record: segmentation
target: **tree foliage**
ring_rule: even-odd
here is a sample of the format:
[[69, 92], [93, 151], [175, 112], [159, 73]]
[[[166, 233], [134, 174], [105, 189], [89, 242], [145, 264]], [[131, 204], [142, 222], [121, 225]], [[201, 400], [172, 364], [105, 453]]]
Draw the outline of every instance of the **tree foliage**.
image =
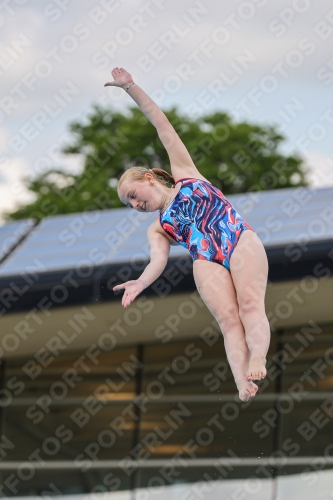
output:
[[[84, 158], [82, 171], [76, 175], [70, 174], [58, 166], [36, 177], [24, 179], [26, 186], [36, 197], [35, 201], [19, 208], [6, 216], [10, 219], [34, 218], [39, 220], [48, 215], [60, 214], [100, 209], [108, 209], [123, 206], [118, 198], [116, 190], [117, 180], [126, 169], [133, 166], [161, 167], [170, 172], [168, 156], [159, 139], [155, 129], [138, 108], [130, 108], [126, 115], [109, 109], [94, 106], [85, 122], [75, 121], [70, 126], [72, 141], [62, 151], [69, 155], [80, 155]], [[181, 115], [175, 108], [165, 113], [188, 149], [197, 167], [203, 175], [226, 194], [238, 193], [307, 185], [306, 172], [301, 157], [283, 155], [280, 151], [280, 146], [284, 139], [274, 126], [261, 126], [244, 122], [234, 123], [227, 113], [218, 112], [201, 117], [196, 120]]]

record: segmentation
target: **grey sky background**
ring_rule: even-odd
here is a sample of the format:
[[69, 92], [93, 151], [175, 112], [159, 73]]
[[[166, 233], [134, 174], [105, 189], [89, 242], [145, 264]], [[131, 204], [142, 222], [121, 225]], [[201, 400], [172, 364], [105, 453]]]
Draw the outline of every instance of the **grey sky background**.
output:
[[333, 129], [333, 5], [331, 0], [98, 0], [55, 0], [50, 2], [33, 0], [4, 0], [0, 7], [0, 67], [1, 85], [0, 108], [0, 215], [30, 198], [21, 181], [24, 175], [33, 175], [54, 166], [75, 171], [80, 168], [81, 160], [65, 157], [58, 152], [68, 139], [68, 123], [86, 116], [96, 102], [118, 109], [124, 109], [134, 103], [122, 89], [103, 88], [103, 84], [110, 79], [110, 71], [115, 66], [125, 67], [135, 79], [164, 109], [176, 105], [183, 112], [193, 116], [218, 110], [228, 111], [237, 121], [245, 119], [255, 123], [276, 124], [286, 137], [284, 152], [296, 152], [304, 157], [311, 170], [311, 182], [314, 187], [333, 185], [332, 133]]

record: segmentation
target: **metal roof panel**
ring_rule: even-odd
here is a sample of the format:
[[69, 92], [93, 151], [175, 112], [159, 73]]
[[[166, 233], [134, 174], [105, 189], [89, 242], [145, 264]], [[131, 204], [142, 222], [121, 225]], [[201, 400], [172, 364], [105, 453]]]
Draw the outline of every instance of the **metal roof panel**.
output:
[[[158, 213], [142, 213], [126, 208], [120, 208], [111, 210], [88, 212], [48, 217], [32, 230], [26, 238], [5, 260], [0, 267], [0, 276], [21, 274], [32, 265], [34, 258], [38, 257], [47, 272], [76, 267], [85, 263], [95, 266], [116, 263], [128, 262], [139, 257], [149, 259], [149, 250], [146, 233], [148, 227], [157, 217]], [[254, 229], [267, 248], [296, 243], [298, 238], [305, 237], [311, 242], [333, 239], [333, 187], [319, 189], [301, 188], [291, 188], [226, 196], [236, 209]], [[31, 229], [33, 221], [21, 221], [17, 223], [9, 223], [0, 228], [0, 241], [18, 241], [15, 236]], [[173, 257], [188, 255], [187, 250], [180, 246], [172, 246], [170, 252]]]

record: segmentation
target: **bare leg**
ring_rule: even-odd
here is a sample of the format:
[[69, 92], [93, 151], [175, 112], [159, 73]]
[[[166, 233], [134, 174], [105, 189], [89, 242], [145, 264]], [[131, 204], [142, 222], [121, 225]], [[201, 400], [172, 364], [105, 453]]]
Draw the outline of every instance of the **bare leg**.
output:
[[246, 373], [249, 361], [249, 352], [245, 337], [244, 327], [239, 317], [238, 306], [235, 289], [229, 271], [219, 264], [201, 260], [194, 261], [193, 268], [194, 277], [197, 288], [204, 302], [219, 324], [224, 336], [224, 341], [227, 357], [239, 392], [239, 396], [242, 401], [247, 401], [250, 397], [254, 397], [258, 389], [257, 385], [250, 381], [246, 381]]
[[268, 267], [268, 263], [265, 250], [258, 236], [252, 230], [246, 230], [242, 234], [232, 255], [230, 261], [231, 276], [236, 290], [240, 318], [245, 329], [245, 335], [250, 354], [249, 366], [246, 375], [247, 380], [260, 380], [266, 376], [266, 357], [270, 341], [270, 326], [266, 315], [264, 302], [267, 283]]

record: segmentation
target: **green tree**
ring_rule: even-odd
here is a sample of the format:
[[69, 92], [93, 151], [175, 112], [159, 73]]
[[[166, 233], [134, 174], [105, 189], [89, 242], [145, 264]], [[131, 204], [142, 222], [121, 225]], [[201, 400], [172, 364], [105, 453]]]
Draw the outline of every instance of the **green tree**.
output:
[[[170, 171], [168, 157], [158, 137], [155, 129], [138, 108], [130, 108], [126, 114], [94, 106], [86, 122], [77, 121], [71, 124], [72, 142], [63, 149], [64, 154], [79, 155], [83, 156], [83, 171], [76, 175], [70, 174], [60, 168], [54, 168], [36, 177], [24, 179], [26, 186], [36, 197], [35, 201], [19, 208], [6, 216], [10, 219], [34, 218], [39, 219], [49, 215], [60, 214], [100, 209], [108, 209], [123, 206], [118, 198], [116, 190], [117, 180], [124, 171], [131, 166], [140, 165], [150, 167], [161, 167]], [[204, 116], [196, 120], [181, 115], [175, 108], [165, 113], [188, 149], [200, 172], [227, 195], [228, 194], [307, 185], [306, 172], [302, 159], [296, 156], [285, 156], [280, 151], [280, 146], [284, 139], [274, 126], [260, 126], [244, 122], [234, 123], [228, 114], [219, 112]]]

